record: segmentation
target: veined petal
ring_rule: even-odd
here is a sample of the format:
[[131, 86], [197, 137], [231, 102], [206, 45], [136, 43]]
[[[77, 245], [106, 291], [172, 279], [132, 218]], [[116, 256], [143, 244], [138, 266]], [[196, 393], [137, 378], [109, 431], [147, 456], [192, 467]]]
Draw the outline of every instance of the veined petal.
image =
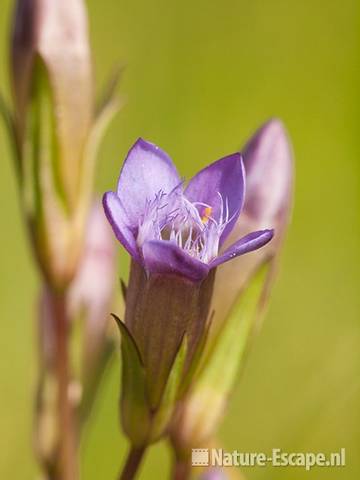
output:
[[[227, 220], [229, 220], [225, 227], [220, 239], [220, 244], [223, 242], [233, 227], [243, 207], [245, 192], [245, 172], [243, 162], [240, 153], [236, 153], [218, 160], [202, 170], [191, 179], [185, 191], [186, 198], [194, 203], [199, 202], [203, 203], [211, 207], [211, 217], [216, 221], [221, 221], [225, 219], [227, 210], [228, 210]], [[222, 208], [224, 218], [220, 219]]]
[[210, 268], [213, 268], [232, 259], [236, 257], [252, 251], [256, 250], [260, 248], [269, 242], [272, 238], [274, 234], [274, 230], [270, 229], [271, 230], [264, 230], [253, 232], [245, 236], [233, 244], [218, 257], [213, 260], [210, 264]]
[[103, 205], [106, 216], [111, 225], [116, 237], [134, 259], [140, 261], [140, 257], [135, 238], [128, 224], [129, 222], [127, 216], [119, 198], [115, 193], [110, 191], [105, 193], [103, 197]]
[[144, 244], [142, 249], [145, 267], [152, 273], [175, 274], [181, 275], [193, 281], [200, 281], [208, 275], [209, 271], [209, 266], [198, 260], [192, 257], [181, 248], [169, 241], [162, 241], [155, 240], [153, 241], [149, 241]]
[[117, 194], [120, 199], [129, 219], [130, 227], [134, 230], [138, 225], [139, 220], [144, 213], [146, 202], [154, 199], [159, 192], [169, 193], [180, 183], [180, 179], [176, 169], [172, 161], [168, 155], [157, 146], [140, 138], [137, 141], [130, 150], [122, 168], [118, 182], [117, 189]]

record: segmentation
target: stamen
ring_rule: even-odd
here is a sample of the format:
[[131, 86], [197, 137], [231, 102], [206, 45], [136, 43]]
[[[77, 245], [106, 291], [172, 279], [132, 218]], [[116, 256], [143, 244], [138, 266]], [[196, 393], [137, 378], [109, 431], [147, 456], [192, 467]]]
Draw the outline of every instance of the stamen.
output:
[[218, 218], [213, 218], [214, 207], [201, 202], [191, 202], [182, 194], [182, 184], [180, 184], [168, 194], [162, 191], [158, 192], [153, 199], [146, 199], [145, 204], [144, 214], [139, 223], [137, 242], [140, 247], [148, 240], [168, 240], [184, 250], [190, 255], [205, 263], [209, 262], [218, 255], [220, 238], [227, 224], [233, 219], [235, 214], [230, 218], [228, 199], [224, 200], [219, 192], [220, 204]]
[[212, 212], [212, 207], [208, 206], [209, 207], [205, 207], [202, 217], [201, 216], [202, 223], [206, 224], [208, 222]]

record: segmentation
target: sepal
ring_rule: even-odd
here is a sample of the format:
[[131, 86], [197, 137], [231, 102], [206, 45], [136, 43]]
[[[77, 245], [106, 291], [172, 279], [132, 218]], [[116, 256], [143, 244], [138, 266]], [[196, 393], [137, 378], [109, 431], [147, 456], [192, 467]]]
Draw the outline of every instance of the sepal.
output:
[[184, 374], [185, 363], [188, 347], [188, 343], [186, 335], [184, 335], [170, 371], [160, 404], [153, 419], [153, 424], [151, 434], [151, 440], [154, 441], [161, 437], [168, 426], [170, 422], [175, 409], [176, 402], [178, 399]]
[[112, 314], [119, 328], [121, 336], [122, 377], [121, 406], [120, 410], [123, 429], [131, 441], [133, 446], [142, 446], [147, 444], [151, 425], [151, 420], [146, 391], [146, 377], [143, 363], [140, 352], [133, 337], [124, 323], [114, 314]]

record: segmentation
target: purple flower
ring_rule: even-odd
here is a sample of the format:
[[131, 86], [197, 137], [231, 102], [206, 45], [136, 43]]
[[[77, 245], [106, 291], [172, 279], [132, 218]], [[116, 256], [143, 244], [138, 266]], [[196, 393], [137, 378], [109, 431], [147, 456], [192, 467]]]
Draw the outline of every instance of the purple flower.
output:
[[260, 248], [271, 240], [274, 231], [269, 229], [252, 232], [239, 239], [225, 250], [221, 247], [233, 228], [241, 212], [245, 197], [245, 174], [243, 162], [240, 154], [236, 153], [218, 160], [195, 175], [186, 186], [179, 176], [169, 156], [158, 147], [140, 138], [130, 150], [121, 171], [116, 192], [106, 192], [103, 199], [105, 212], [117, 238], [132, 256], [148, 273], [163, 274], [176, 274], [193, 281], [201, 281], [207, 276], [210, 270], [236, 257]]
[[[106, 192], [103, 199], [105, 212], [117, 238], [127, 250], [133, 259], [126, 296], [125, 323], [121, 323], [123, 367], [122, 410], [123, 428], [134, 445], [156, 440], [166, 429], [183, 385], [188, 384], [196, 363], [201, 356], [206, 340], [210, 320], [209, 315], [216, 267], [233, 258], [261, 247], [273, 237], [272, 229], [248, 233], [225, 249], [223, 244], [236, 223], [244, 204], [245, 188], [245, 174], [241, 155], [237, 153], [228, 156], [203, 169], [185, 186], [168, 155], [151, 143], [139, 139], [131, 149], [122, 168], [116, 192]], [[169, 388], [175, 390], [169, 399]]]

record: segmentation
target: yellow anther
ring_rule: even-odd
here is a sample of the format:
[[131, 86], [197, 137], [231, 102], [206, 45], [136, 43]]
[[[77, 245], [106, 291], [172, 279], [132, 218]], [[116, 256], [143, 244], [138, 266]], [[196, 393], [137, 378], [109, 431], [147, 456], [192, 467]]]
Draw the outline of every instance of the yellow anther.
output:
[[208, 206], [210, 207], [205, 207], [203, 214], [201, 218], [202, 223], [206, 224], [208, 221], [211, 215], [212, 211], [212, 207]]

